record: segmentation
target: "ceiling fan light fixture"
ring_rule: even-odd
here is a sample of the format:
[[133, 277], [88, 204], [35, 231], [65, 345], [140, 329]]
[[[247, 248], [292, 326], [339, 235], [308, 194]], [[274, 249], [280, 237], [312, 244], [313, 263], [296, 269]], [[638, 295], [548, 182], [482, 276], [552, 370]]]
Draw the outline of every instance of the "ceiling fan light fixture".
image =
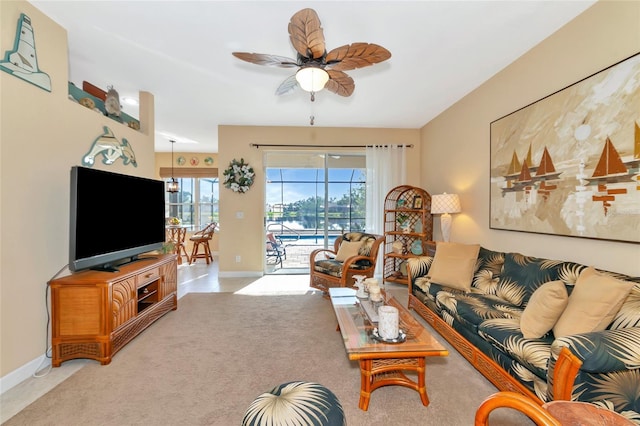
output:
[[329, 74], [324, 69], [312, 66], [304, 67], [297, 71], [295, 77], [298, 83], [302, 89], [308, 92], [319, 92], [324, 88], [329, 79]]

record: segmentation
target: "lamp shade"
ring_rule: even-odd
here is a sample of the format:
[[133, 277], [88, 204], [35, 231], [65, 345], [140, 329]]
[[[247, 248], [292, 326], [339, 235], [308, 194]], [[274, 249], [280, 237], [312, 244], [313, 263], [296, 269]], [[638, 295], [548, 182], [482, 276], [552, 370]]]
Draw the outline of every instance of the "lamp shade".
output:
[[444, 194], [433, 195], [431, 202], [431, 213], [436, 214], [457, 213], [461, 212], [461, 206], [458, 194], [452, 194], [442, 193]]
[[308, 66], [300, 69], [296, 74], [296, 80], [302, 89], [309, 92], [317, 92], [323, 89], [329, 78], [329, 74], [323, 69], [312, 66]]

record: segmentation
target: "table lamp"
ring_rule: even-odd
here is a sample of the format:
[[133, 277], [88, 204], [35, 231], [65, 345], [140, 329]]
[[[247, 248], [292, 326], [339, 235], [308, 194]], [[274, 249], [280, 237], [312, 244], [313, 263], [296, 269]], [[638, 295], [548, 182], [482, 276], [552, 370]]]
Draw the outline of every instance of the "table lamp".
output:
[[452, 220], [451, 213], [457, 213], [461, 212], [461, 207], [459, 197], [457, 194], [452, 194], [442, 193], [444, 194], [433, 195], [431, 202], [431, 214], [442, 214], [440, 221], [441, 223], [441, 230], [443, 241], [448, 242], [450, 237], [451, 223]]

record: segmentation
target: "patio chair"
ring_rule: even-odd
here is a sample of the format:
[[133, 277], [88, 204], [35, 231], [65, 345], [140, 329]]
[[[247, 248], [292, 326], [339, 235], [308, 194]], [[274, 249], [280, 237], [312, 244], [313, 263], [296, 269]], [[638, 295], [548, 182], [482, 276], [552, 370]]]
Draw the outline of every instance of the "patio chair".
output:
[[266, 233], [266, 253], [267, 263], [270, 264], [270, 259], [273, 259], [275, 265], [277, 266], [278, 264], [282, 267], [283, 260], [286, 260], [286, 247], [279, 238], [275, 237], [273, 233]]
[[310, 255], [310, 286], [326, 293], [330, 287], [351, 287], [355, 284], [354, 275], [363, 275], [372, 278], [375, 270], [379, 247], [384, 242], [385, 236], [356, 232], [350, 232], [338, 237], [334, 243], [334, 249], [316, 249]]

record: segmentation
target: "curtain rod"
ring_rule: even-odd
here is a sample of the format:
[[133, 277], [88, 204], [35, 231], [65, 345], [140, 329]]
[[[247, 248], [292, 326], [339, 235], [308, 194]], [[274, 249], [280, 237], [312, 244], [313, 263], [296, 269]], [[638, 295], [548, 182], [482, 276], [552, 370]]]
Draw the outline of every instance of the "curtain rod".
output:
[[278, 144], [258, 144], [250, 143], [250, 147], [254, 147], [257, 149], [261, 147], [280, 147], [303, 148], [322, 148], [326, 149], [339, 148], [363, 148], [381, 146], [390, 147], [388, 146], [399, 147], [413, 148], [414, 144], [398, 145], [397, 146], [391, 145], [333, 145], [329, 146], [325, 145], [300, 145], [292, 144], [294, 145]]

